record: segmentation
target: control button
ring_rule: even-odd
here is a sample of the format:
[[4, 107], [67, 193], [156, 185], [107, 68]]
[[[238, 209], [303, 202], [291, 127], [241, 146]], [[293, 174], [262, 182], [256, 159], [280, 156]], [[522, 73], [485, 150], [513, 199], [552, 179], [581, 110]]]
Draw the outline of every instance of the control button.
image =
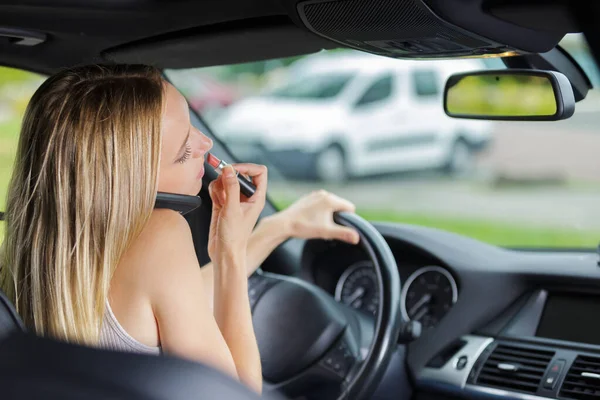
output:
[[464, 355], [458, 358], [455, 368], [458, 370], [460, 370], [464, 369], [468, 361], [468, 360], [467, 356], [464, 356]]
[[319, 363], [324, 367], [342, 378], [346, 376], [355, 362], [355, 358], [347, 343], [342, 338]]
[[565, 360], [558, 360], [551, 364], [548, 372], [545, 377], [543, 381], [543, 387], [549, 390], [553, 390], [560, 375], [563, 369], [565, 364]]

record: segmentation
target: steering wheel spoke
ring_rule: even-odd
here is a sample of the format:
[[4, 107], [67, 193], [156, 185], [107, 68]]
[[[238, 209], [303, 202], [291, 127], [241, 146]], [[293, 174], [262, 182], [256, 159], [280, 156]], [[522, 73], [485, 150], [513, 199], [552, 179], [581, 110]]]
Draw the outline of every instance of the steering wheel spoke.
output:
[[255, 306], [262, 295], [269, 289], [279, 281], [273, 277], [262, 273], [262, 271], [258, 270], [248, 278], [248, 292], [251, 310], [254, 310]]
[[350, 372], [360, 359], [360, 351], [353, 336], [346, 331], [334, 345], [327, 351], [319, 362], [320, 366], [333, 373], [343, 381], [347, 378]]
[[358, 347], [352, 334], [346, 331], [320, 359], [299, 374], [283, 382], [275, 383], [265, 383], [265, 391], [276, 391], [292, 398], [298, 397], [309, 398], [334, 398], [345, 392], [351, 379], [352, 374], [357, 371], [357, 367], [360, 363], [360, 356]]

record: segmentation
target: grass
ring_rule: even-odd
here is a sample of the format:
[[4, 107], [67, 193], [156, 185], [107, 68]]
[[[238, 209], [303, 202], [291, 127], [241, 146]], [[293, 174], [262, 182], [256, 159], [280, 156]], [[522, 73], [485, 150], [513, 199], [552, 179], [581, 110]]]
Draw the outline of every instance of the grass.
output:
[[[539, 248], [596, 248], [600, 239], [600, 232], [584, 231], [571, 229], [536, 227], [524, 225], [473, 219], [456, 218], [444, 216], [411, 214], [407, 214], [384, 210], [358, 209], [357, 213], [368, 221], [405, 223], [435, 228], [459, 234], [485, 242], [504, 247]], [[280, 209], [289, 205], [292, 201], [275, 199], [276, 206]]]
[[[20, 120], [12, 120], [5, 123], [0, 123], [0, 211], [4, 211], [5, 207], [8, 184], [12, 171], [12, 167], [17, 146], [17, 140], [20, 127]], [[2, 242], [4, 235], [4, 223], [0, 221], [0, 243]]]

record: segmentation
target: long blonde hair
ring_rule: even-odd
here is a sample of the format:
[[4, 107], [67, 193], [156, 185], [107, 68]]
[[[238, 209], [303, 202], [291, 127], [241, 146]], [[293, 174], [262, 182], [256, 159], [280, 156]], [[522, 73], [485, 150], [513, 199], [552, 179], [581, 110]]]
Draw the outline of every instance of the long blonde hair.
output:
[[27, 327], [40, 335], [82, 344], [95, 344], [98, 340], [111, 277], [121, 257], [149, 219], [156, 198], [161, 141], [161, 119], [164, 97], [164, 87], [160, 72], [153, 67], [138, 65], [91, 65], [71, 68], [58, 73], [45, 81], [32, 97], [24, 116], [15, 164], [7, 199], [5, 240], [0, 255], [0, 286], [14, 302]]

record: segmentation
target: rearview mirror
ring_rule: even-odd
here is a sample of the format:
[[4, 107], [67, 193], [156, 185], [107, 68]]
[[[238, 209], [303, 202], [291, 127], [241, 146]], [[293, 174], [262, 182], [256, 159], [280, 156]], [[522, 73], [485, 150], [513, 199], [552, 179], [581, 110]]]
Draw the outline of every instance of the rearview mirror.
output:
[[548, 121], [566, 119], [573, 115], [575, 108], [574, 94], [570, 82], [563, 74], [551, 71], [527, 70], [513, 70], [509, 69], [472, 72], [453, 75], [447, 81], [444, 94], [444, 109], [447, 115], [452, 117], [470, 119], [537, 121]]

